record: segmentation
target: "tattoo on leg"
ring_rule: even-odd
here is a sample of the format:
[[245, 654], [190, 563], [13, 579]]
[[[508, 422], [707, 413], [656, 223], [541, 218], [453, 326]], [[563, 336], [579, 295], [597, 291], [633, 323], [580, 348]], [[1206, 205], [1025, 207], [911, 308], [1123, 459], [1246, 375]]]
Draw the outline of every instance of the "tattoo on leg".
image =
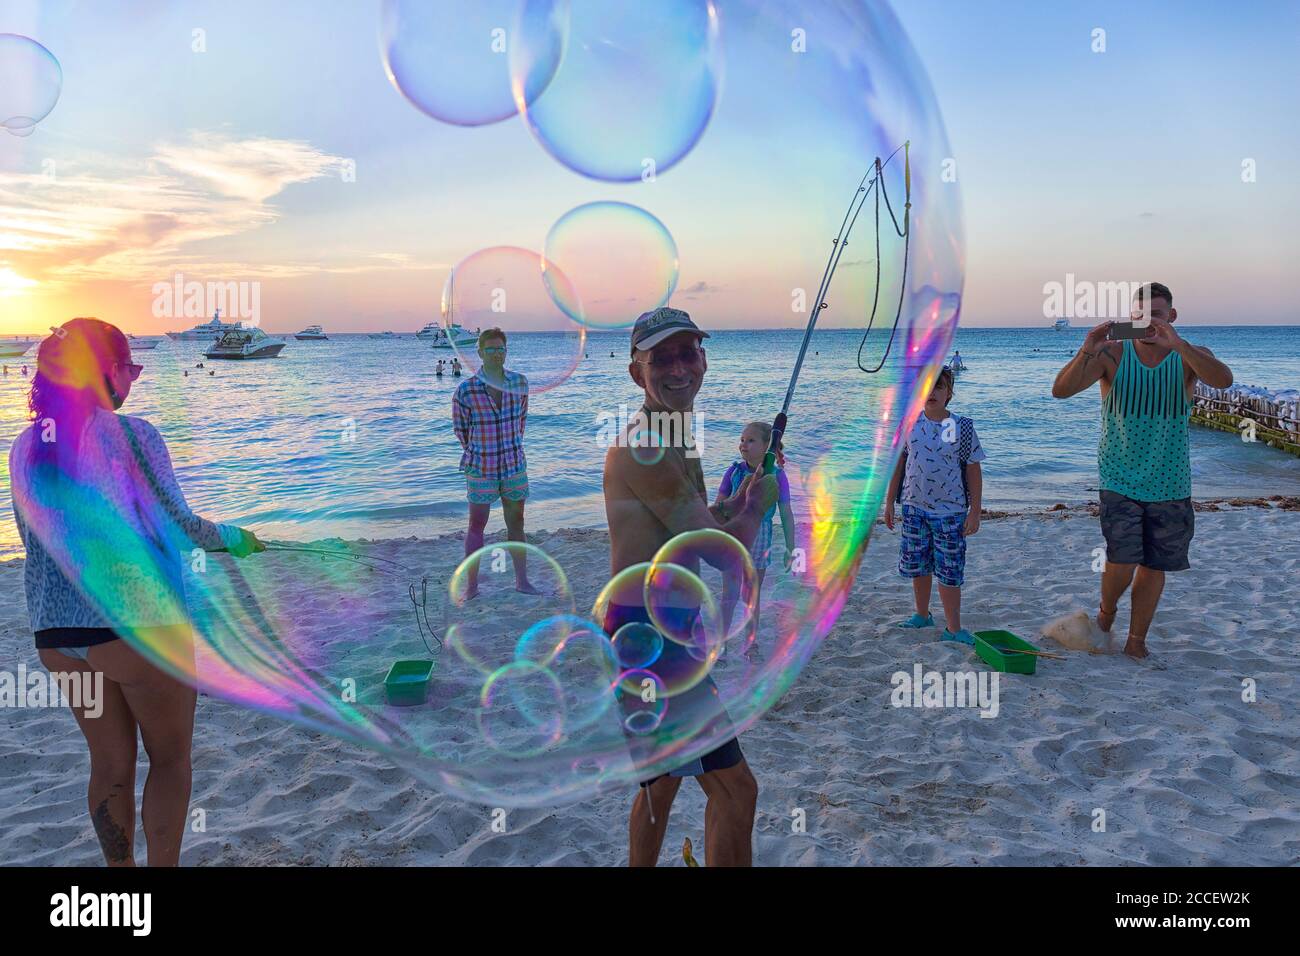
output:
[[130, 857], [130, 840], [122, 826], [113, 819], [109, 810], [109, 801], [106, 797], [96, 808], [92, 815], [92, 822], [107, 861], [111, 863], [125, 862]]

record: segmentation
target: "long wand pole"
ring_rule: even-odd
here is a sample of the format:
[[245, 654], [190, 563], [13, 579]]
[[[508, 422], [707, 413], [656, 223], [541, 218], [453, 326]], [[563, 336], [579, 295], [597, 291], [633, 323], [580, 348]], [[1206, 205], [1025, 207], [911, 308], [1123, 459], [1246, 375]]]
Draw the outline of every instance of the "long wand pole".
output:
[[[864, 201], [866, 192], [871, 188], [882, 189], [883, 167], [898, 153], [897, 148], [884, 162], [878, 157], [860, 182], [848, 207], [838, 235], [833, 241], [833, 250], [828, 260], [813, 308], [801, 343], [781, 409], [773, 421], [769, 447], [762, 462], [762, 470], [765, 475], [774, 473], [776, 452], [788, 424], [788, 415], [799, 376], [816, 322], [821, 310], [827, 307], [826, 295], [849, 235]], [[905, 189], [907, 193], [904, 232], [909, 231], [910, 203], [910, 141], [905, 141], [901, 148], [905, 155]], [[875, 175], [870, 188], [866, 184], [873, 171]]]

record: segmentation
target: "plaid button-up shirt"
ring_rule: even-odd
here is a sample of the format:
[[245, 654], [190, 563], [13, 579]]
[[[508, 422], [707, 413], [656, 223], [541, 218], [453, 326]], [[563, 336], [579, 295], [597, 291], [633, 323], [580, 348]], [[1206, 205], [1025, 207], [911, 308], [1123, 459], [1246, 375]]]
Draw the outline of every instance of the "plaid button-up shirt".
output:
[[523, 440], [528, 404], [528, 384], [526, 376], [505, 369], [500, 409], [489, 395], [487, 383], [477, 374], [457, 386], [453, 401], [453, 423], [455, 434], [464, 448], [459, 470], [473, 469], [486, 477], [501, 478], [526, 469]]

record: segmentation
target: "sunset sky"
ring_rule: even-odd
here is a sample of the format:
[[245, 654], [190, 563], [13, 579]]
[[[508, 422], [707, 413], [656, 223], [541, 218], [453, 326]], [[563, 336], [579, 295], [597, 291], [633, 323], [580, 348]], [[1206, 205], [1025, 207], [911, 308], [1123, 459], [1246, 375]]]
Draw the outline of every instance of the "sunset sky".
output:
[[[287, 333], [314, 321], [336, 331], [412, 330], [437, 317], [439, 295], [451, 264], [487, 245], [539, 246], [538, 226], [588, 198], [632, 198], [645, 186], [594, 185], [543, 156], [519, 118], [472, 130], [439, 124], [405, 102], [385, 76], [378, 44], [379, 4], [370, 0], [193, 3], [156, 0], [0, 0], [0, 32], [30, 35], [55, 53], [63, 67], [63, 92], [55, 109], [29, 138], [0, 134], [0, 334], [35, 332], [76, 315], [98, 315], [134, 332], [159, 332], [195, 324], [152, 316], [153, 285], [175, 277], [260, 282], [263, 325]], [[965, 325], [1042, 325], [1043, 284], [1074, 275], [1096, 281], [1159, 279], [1174, 288], [1182, 321], [1205, 324], [1294, 324], [1293, 284], [1300, 213], [1300, 5], [1286, 2], [1053, 3], [907, 0], [896, 9], [931, 77], [957, 165], [966, 227]], [[721, 239], [684, 248], [677, 296], [705, 303], [715, 327], [794, 326], [803, 320], [758, 297], [762, 269], [737, 261]], [[671, 208], [681, 235], [708, 235], [711, 211], [696, 204]], [[797, 224], [775, 222], [772, 244], [800, 235]], [[1106, 52], [1091, 50], [1096, 28], [1106, 30]], [[204, 30], [206, 52], [192, 50], [194, 29]], [[1255, 170], [1255, 182], [1243, 182], [1243, 162]]]

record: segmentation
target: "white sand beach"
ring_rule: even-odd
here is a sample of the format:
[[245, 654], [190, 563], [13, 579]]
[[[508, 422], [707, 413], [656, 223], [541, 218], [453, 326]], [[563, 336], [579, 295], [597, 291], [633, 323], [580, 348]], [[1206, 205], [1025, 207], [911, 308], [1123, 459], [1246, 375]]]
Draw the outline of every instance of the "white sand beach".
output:
[[[1103, 543], [1096, 518], [1080, 511], [987, 519], [970, 545], [964, 623], [972, 630], [1001, 626], [1068, 658], [1040, 661], [1035, 676], [1001, 675], [998, 716], [986, 720], [974, 709], [916, 709], [891, 707], [891, 674], [923, 669], [988, 671], [968, 647], [938, 642], [939, 631], [906, 632], [890, 626], [911, 611], [910, 587], [896, 573], [897, 537], [879, 526], [840, 621], [789, 692], [741, 741], [760, 786], [754, 862], [763, 865], [1167, 864], [1179, 866], [1293, 864], [1300, 858], [1300, 663], [1300, 512], [1273, 503], [1199, 512], [1190, 572], [1171, 576], [1151, 634], [1149, 662], [1067, 651], [1038, 635], [1045, 622], [1076, 609], [1095, 609], [1098, 585], [1092, 550]], [[198, 705], [192, 806], [206, 812], [206, 832], [186, 834], [184, 865], [562, 864], [617, 865], [626, 862], [626, 818], [633, 791], [556, 809], [510, 811], [505, 833], [492, 833], [490, 807], [467, 805], [434, 791], [372, 752], [203, 696]], [[3, 709], [0, 717], [0, 864], [101, 864], [85, 804], [87, 748], [67, 710]], [[580, 602], [590, 600], [607, 578], [608, 548], [604, 531], [568, 530], [529, 536], [565, 566]], [[38, 667], [22, 595], [22, 561], [0, 563], [0, 670]], [[704, 801], [689, 781], [678, 798], [660, 864], [681, 865], [681, 840], [689, 836], [702, 856]], [[372, 554], [451, 567], [462, 552], [459, 538], [369, 542]], [[1242, 701], [1246, 679], [1254, 681], [1256, 702]], [[1105, 832], [1093, 830], [1096, 809], [1105, 810]], [[298, 579], [293, 587], [310, 594], [312, 580]], [[807, 832], [791, 832], [802, 809]], [[346, 619], [326, 620], [321, 627], [346, 628]], [[1115, 630], [1127, 625], [1126, 597]]]

